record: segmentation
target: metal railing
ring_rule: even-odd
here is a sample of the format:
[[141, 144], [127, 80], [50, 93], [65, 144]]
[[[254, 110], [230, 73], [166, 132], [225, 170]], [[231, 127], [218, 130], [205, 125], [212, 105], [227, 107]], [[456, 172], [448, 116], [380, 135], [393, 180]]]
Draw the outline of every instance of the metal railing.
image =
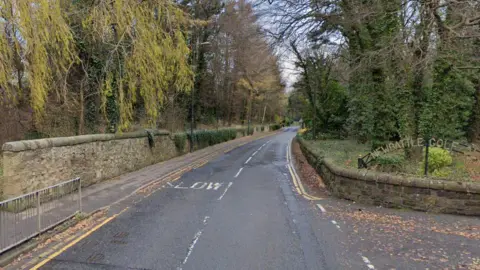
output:
[[81, 182], [80, 178], [71, 180], [17, 197], [0, 202], [0, 254], [50, 229], [72, 217], [78, 212], [82, 212], [81, 191]]

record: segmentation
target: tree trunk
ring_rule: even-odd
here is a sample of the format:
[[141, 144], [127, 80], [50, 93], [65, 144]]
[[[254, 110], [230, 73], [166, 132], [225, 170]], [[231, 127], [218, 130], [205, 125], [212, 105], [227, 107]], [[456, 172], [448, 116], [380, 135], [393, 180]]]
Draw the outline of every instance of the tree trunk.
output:
[[81, 135], [85, 134], [85, 107], [84, 90], [83, 83], [82, 81], [80, 88], [80, 105], [79, 103], [80, 108], [79, 115], [79, 119], [78, 134]]

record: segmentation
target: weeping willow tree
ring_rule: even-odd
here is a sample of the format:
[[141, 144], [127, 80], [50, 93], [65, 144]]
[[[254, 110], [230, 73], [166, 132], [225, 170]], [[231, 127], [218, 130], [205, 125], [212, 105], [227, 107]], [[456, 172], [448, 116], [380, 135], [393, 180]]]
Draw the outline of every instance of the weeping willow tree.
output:
[[73, 38], [68, 25], [65, 21], [60, 1], [40, 0], [2, 0], [0, 4], [0, 100], [15, 102], [22, 98], [28, 98], [34, 112], [36, 120], [40, 119], [44, 112], [46, 102], [49, 92], [54, 91], [59, 98], [65, 97], [67, 89], [63, 82], [69, 68], [76, 60]]
[[188, 63], [189, 51], [184, 34], [190, 24], [190, 20], [178, 6], [171, 1], [165, 0], [135, 1], [113, 0], [111, 1], [92, 1], [87, 15], [83, 21], [82, 26], [90, 39], [107, 47], [107, 55], [103, 67], [103, 81], [100, 86], [104, 114], [109, 118], [113, 117], [109, 110], [115, 111], [119, 119], [119, 129], [124, 130], [128, 128], [133, 118], [134, 106], [141, 97], [147, 119], [150, 126], [154, 126], [158, 118], [167, 90], [188, 91], [193, 87], [193, 73]]

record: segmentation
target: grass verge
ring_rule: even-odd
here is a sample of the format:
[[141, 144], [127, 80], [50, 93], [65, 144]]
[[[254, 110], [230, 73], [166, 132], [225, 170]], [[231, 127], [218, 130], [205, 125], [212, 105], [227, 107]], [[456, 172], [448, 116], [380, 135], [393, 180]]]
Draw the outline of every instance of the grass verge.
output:
[[[313, 152], [319, 156], [331, 159], [337, 165], [349, 168], [358, 168], [358, 163], [357, 159], [366, 155], [372, 150], [370, 144], [361, 144], [353, 140], [327, 139], [325, 140], [304, 140], [307, 147]], [[442, 168], [441, 173], [430, 174], [428, 178], [456, 181], [480, 181], [480, 153], [451, 153], [452, 159], [452, 163]], [[419, 177], [424, 177], [422, 160], [414, 160], [407, 157], [403, 148], [389, 153], [381, 155], [370, 164], [369, 169], [372, 170], [387, 173], [409, 175]]]

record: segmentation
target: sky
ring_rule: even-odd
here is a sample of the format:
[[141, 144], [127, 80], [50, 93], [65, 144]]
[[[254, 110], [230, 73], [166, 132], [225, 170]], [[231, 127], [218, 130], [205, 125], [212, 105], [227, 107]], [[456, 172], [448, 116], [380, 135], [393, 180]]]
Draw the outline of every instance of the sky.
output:
[[[278, 57], [279, 55], [280, 67], [283, 81], [286, 83], [286, 89], [287, 93], [293, 91], [293, 85], [298, 79], [299, 70], [294, 66], [295, 58], [292, 52], [288, 51], [288, 46], [285, 44], [275, 44], [275, 51]], [[273, 7], [267, 3], [263, 3], [262, 5], [256, 7], [257, 14], [259, 17], [258, 23], [263, 29], [268, 31], [275, 32], [276, 26], [271, 22], [271, 18], [268, 18], [268, 15], [261, 15], [260, 13], [264, 14], [268, 13], [268, 9]]]

